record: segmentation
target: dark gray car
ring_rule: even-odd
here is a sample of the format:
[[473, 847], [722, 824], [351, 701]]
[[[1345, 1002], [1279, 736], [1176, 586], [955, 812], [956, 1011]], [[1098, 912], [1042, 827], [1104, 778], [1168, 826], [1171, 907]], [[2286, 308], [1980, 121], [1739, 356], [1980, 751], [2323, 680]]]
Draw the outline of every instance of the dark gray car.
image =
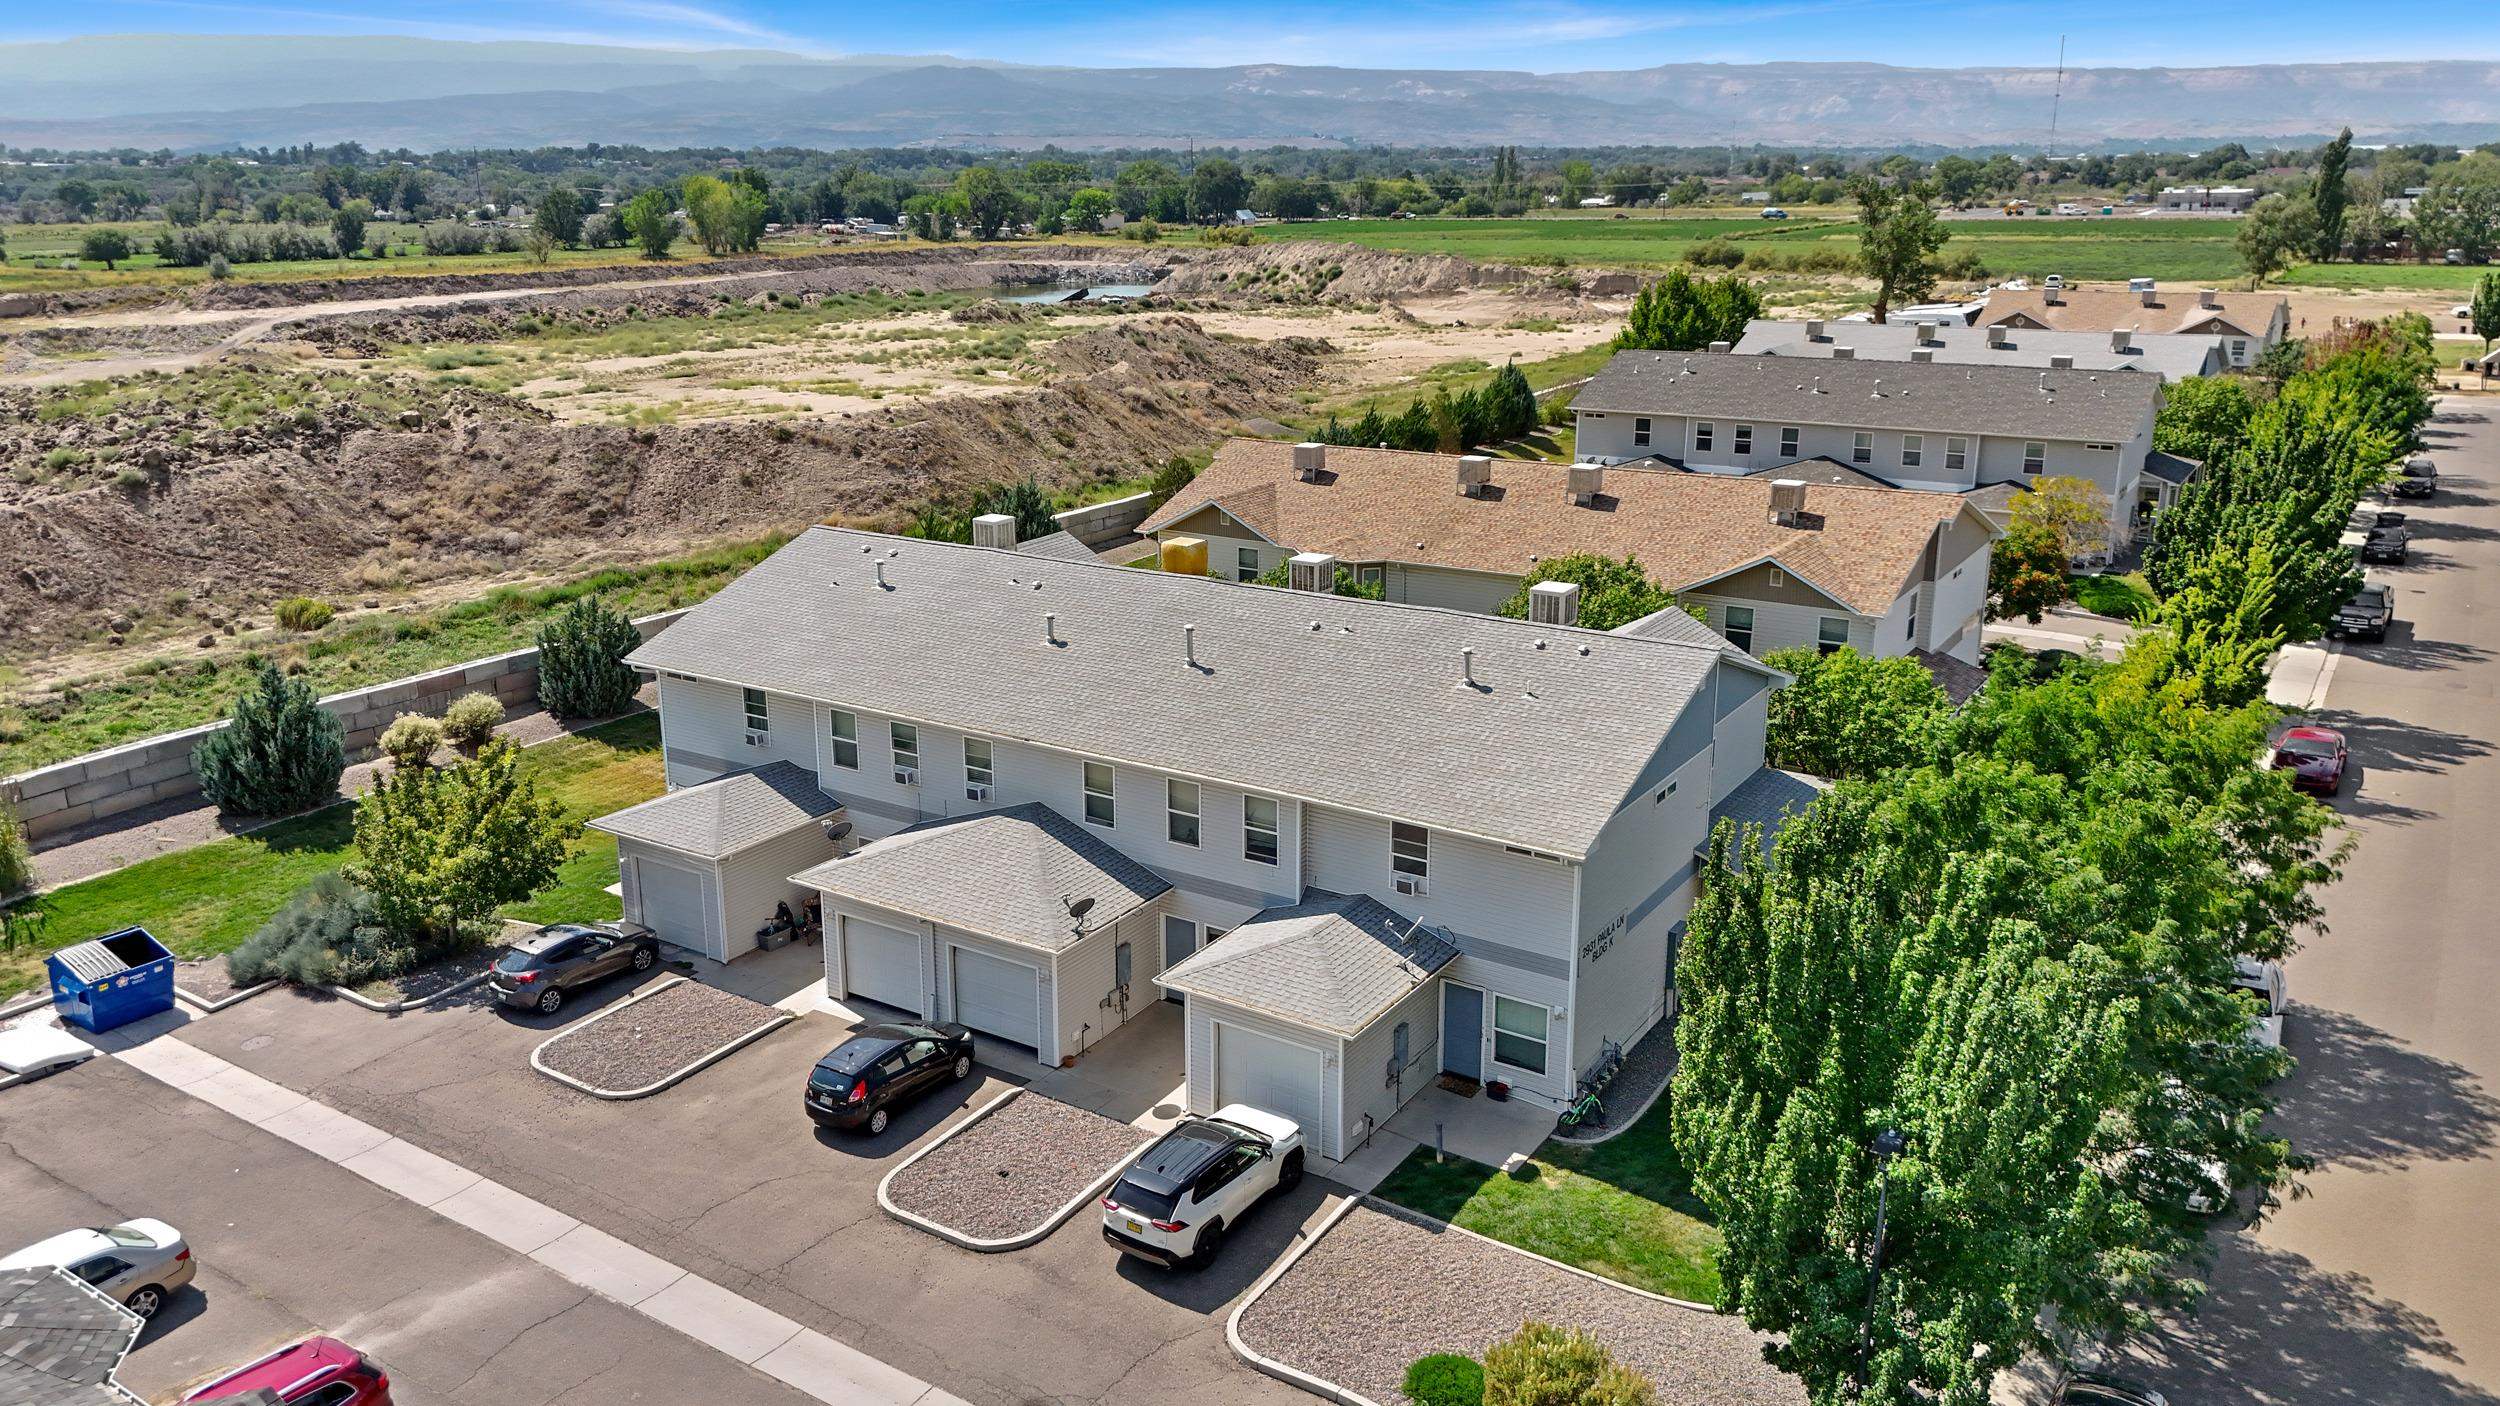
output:
[[594, 924], [550, 924], [512, 945], [490, 965], [487, 984], [501, 1003], [550, 1013], [557, 1011], [571, 991], [625, 971], [646, 971], [658, 961], [658, 941], [653, 931], [638, 924], [618, 922]]

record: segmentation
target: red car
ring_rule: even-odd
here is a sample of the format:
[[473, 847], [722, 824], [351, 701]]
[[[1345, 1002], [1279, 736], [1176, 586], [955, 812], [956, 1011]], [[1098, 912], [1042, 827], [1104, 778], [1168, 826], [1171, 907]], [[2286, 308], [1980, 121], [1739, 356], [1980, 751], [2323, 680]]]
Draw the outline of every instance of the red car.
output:
[[222, 1403], [289, 1406], [393, 1406], [386, 1369], [351, 1346], [333, 1338], [316, 1336], [258, 1359], [192, 1391], [181, 1399], [185, 1403]]
[[2339, 790], [2348, 757], [2348, 748], [2344, 735], [2331, 728], [2302, 726], [2287, 730], [2277, 742], [2272, 762], [2273, 770], [2291, 770], [2294, 788], [2331, 796]]

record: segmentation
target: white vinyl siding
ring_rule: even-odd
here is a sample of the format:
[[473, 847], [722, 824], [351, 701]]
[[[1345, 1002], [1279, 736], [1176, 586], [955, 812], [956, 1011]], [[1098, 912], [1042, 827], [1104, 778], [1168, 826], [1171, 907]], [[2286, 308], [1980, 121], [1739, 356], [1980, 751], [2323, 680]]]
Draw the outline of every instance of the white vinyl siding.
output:
[[[1432, 1083], [1442, 1066], [1439, 1013], [1442, 982], [1428, 979], [1358, 1034], [1344, 1041], [1342, 1100], [1346, 1154], [1350, 1156], [1369, 1130], [1374, 1134], [1402, 1105]], [[1397, 1063], [1397, 1029], [1403, 1024], [1407, 1031], [1404, 1064]]]

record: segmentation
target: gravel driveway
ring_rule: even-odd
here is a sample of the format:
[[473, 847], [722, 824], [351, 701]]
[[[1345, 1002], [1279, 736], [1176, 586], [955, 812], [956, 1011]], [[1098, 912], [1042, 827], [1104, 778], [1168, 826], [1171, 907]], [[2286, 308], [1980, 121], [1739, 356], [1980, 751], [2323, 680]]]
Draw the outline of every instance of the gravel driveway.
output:
[[533, 1059], [550, 1071], [566, 1075], [608, 1096], [628, 1093], [689, 1073], [726, 1044], [790, 1020], [789, 1013], [697, 982], [684, 981], [593, 1016], [541, 1046]]
[[916, 1161], [894, 1173], [884, 1191], [895, 1207], [944, 1227], [969, 1240], [997, 1241], [1039, 1234], [1072, 1201], [1141, 1149], [1148, 1138], [1139, 1128], [1028, 1091], [1017, 1095], [964, 1130], [950, 1133]]
[[1351, 1211], [1240, 1315], [1240, 1337], [1260, 1354], [1386, 1405], [1404, 1400], [1400, 1385], [1406, 1365], [1427, 1353], [1456, 1351], [1475, 1356], [1531, 1318], [1587, 1331], [1655, 1385], [1659, 1406], [1800, 1406], [1805, 1395], [1793, 1380], [1761, 1361], [1758, 1338], [1737, 1319], [1671, 1305], [1566, 1270], [1368, 1199]]

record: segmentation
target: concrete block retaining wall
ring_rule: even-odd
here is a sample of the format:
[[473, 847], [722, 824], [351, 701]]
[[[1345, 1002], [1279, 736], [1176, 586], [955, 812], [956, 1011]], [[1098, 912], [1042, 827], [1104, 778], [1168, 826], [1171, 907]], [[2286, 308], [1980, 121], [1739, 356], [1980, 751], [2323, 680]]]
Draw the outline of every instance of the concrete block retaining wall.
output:
[[1059, 527], [1088, 547], [1128, 536], [1150, 515], [1155, 505], [1151, 494], [1141, 493], [1103, 503], [1090, 505], [1055, 514], [1053, 519]]
[[[227, 725], [221, 721], [129, 743], [0, 780], [0, 792], [14, 803], [33, 842], [154, 803], [198, 795], [200, 786], [191, 764], [192, 751], [203, 738]], [[325, 697], [320, 704], [342, 720], [350, 762], [374, 756], [381, 733], [402, 713], [440, 714], [454, 699], [472, 692], [489, 692], [509, 709], [534, 701], [538, 678], [537, 650], [529, 648]], [[684, 612], [671, 610], [636, 621], [645, 640], [657, 634]]]

